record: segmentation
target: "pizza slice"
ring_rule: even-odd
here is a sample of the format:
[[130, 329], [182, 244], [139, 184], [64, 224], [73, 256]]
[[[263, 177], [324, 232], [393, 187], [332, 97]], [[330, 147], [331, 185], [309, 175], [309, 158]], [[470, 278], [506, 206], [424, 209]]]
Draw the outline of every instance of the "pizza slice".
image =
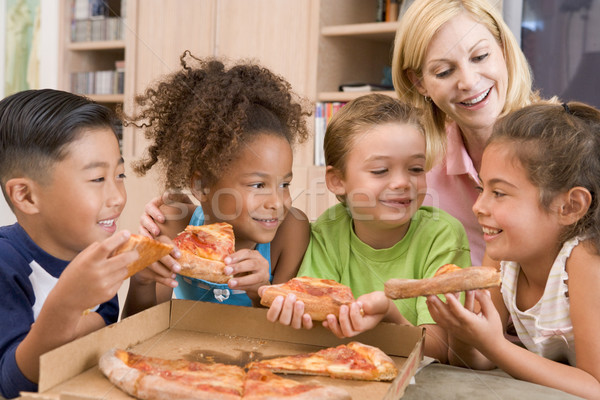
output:
[[139, 254], [139, 258], [127, 266], [128, 270], [127, 278], [128, 278], [170, 253], [173, 249], [173, 245], [163, 243], [159, 241], [142, 235], [132, 234], [128, 241], [115, 250], [114, 255], [133, 250], [137, 250]]
[[446, 264], [439, 269], [433, 277], [422, 279], [390, 279], [384, 285], [384, 291], [387, 296], [392, 299], [400, 299], [448, 293], [453, 293], [471, 290], [488, 288], [496, 286], [500, 286], [501, 282], [500, 272], [492, 267], [475, 267], [461, 268], [452, 264]]
[[346, 390], [333, 386], [327, 386], [316, 383], [304, 383], [280, 377], [265, 369], [252, 368], [247, 373], [244, 383], [244, 400], [307, 400], [319, 399], [328, 400], [350, 400], [351, 396]]
[[207, 364], [180, 359], [174, 360], [145, 356], [118, 349], [112, 349], [103, 355], [99, 361], [99, 368], [112, 384], [130, 395], [140, 399], [152, 400], [165, 399], [235, 400], [242, 398], [245, 373], [243, 369], [237, 366], [217, 363]]
[[173, 240], [181, 252], [181, 257], [177, 260], [182, 268], [178, 274], [217, 283], [226, 283], [233, 276], [227, 275], [223, 272], [225, 266], [224, 259], [235, 251], [235, 239], [232, 226], [226, 223], [216, 223], [208, 225], [194, 226], [190, 225]]
[[328, 376], [333, 378], [358, 380], [381, 381], [393, 380], [399, 372], [393, 360], [379, 348], [354, 341], [347, 344], [323, 349], [313, 353], [307, 353], [281, 357], [253, 362], [247, 365], [248, 368], [263, 368], [278, 373]]
[[298, 300], [303, 302], [305, 307], [305, 313], [310, 314], [311, 318], [316, 321], [325, 321], [328, 314], [333, 314], [339, 317], [339, 310], [341, 305], [349, 305], [355, 301], [354, 297], [350, 288], [333, 280], [315, 278], [305, 276], [294, 278], [285, 283], [281, 284], [271, 285], [263, 290], [261, 298], [261, 303], [263, 306], [270, 307], [274, 299], [280, 295], [285, 297], [289, 294], [294, 293]]

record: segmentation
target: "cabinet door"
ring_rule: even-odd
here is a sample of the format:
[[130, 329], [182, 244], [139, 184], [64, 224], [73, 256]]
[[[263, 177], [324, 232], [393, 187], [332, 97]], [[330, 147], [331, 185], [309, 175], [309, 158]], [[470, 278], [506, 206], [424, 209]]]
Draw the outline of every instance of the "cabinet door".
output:
[[[315, 88], [318, 23], [318, 1], [310, 0], [283, 1], [278, 0], [217, 0], [215, 55], [233, 59], [245, 58], [256, 62], [285, 77], [297, 93], [311, 99], [315, 98]], [[295, 157], [296, 164], [307, 165], [312, 164], [312, 147], [307, 144], [297, 150]]]
[[[214, 42], [214, 22], [215, 0], [129, 0], [127, 12], [126, 74], [127, 78], [126, 85], [125, 104], [126, 110], [132, 111], [134, 95], [144, 91], [149, 84], [156, 81], [165, 75], [180, 69], [180, 57], [185, 50], [190, 50], [194, 56], [201, 57], [212, 55]], [[158, 175], [153, 171], [143, 177], [136, 177], [131, 168], [131, 162], [139, 160], [144, 153], [147, 143], [141, 130], [129, 127], [124, 129], [123, 152], [128, 174], [127, 182], [128, 202], [120, 222], [121, 228], [137, 231], [140, 216], [146, 203], [152, 198], [160, 194], [162, 190]]]
[[[247, 59], [256, 62], [285, 77], [290, 83], [296, 93], [311, 100], [315, 100], [319, 19], [319, 0], [314, 0], [217, 0], [215, 55], [231, 59]], [[291, 188], [295, 206], [307, 212], [309, 170], [308, 166], [313, 165], [313, 143], [311, 138], [308, 142], [296, 147], [294, 155], [294, 178]], [[312, 119], [308, 119], [309, 129], [312, 129]]]

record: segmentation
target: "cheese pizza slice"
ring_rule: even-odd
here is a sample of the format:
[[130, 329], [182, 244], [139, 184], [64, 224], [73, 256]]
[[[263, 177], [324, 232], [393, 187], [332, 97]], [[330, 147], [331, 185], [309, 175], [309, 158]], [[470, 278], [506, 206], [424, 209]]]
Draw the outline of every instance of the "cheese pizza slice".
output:
[[347, 286], [333, 280], [303, 276], [294, 278], [285, 283], [268, 286], [263, 290], [261, 298], [261, 304], [269, 308], [276, 297], [281, 295], [285, 297], [289, 294], [294, 293], [298, 301], [303, 301], [305, 308], [305, 313], [309, 314], [313, 320], [318, 321], [326, 320], [327, 315], [332, 314], [338, 316], [341, 305], [349, 305], [355, 301], [351, 289]]
[[130, 277], [168, 254], [172, 251], [173, 245], [166, 244], [154, 239], [142, 235], [132, 234], [128, 241], [115, 250], [114, 255], [133, 250], [137, 250], [139, 255], [138, 259], [127, 266], [128, 270], [127, 278]]
[[185, 276], [217, 283], [226, 283], [233, 276], [227, 275], [223, 272], [225, 266], [224, 259], [235, 251], [235, 239], [232, 226], [226, 223], [216, 223], [212, 224], [199, 226], [189, 226], [172, 240], [180, 250], [182, 254], [178, 261], [182, 268], [179, 274]]
[[248, 371], [244, 383], [244, 400], [272, 400], [276, 399], [303, 400], [323, 399], [324, 400], [350, 400], [351, 396], [346, 390], [333, 386], [319, 384], [310, 382], [304, 383], [280, 377], [265, 369], [252, 368]]
[[377, 381], [387, 381], [392, 380], [398, 375], [398, 370], [393, 360], [379, 348], [354, 341], [347, 344], [323, 349], [313, 353], [307, 353], [281, 357], [253, 362], [247, 365], [248, 368], [263, 368], [278, 373], [328, 376], [332, 378]]

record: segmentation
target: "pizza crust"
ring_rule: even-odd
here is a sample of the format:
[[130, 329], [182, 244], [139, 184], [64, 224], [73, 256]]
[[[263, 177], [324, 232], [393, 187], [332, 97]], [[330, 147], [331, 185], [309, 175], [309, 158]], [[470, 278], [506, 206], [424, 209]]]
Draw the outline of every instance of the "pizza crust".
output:
[[241, 396], [232, 394], [199, 390], [191, 385], [175, 380], [168, 380], [155, 375], [146, 374], [135, 368], [128, 366], [122, 359], [117, 356], [118, 349], [111, 349], [100, 358], [98, 365], [100, 370], [109, 380], [113, 384], [130, 395], [139, 399], [150, 400], [167, 400], [171, 399], [180, 400], [188, 399], [207, 400], [240, 400]]
[[221, 261], [202, 258], [184, 250], [181, 250], [181, 257], [177, 260], [181, 267], [179, 274], [185, 276], [197, 279], [202, 279], [210, 282], [219, 283], [227, 283], [233, 276], [224, 273], [225, 263]]
[[448, 293], [453, 293], [471, 290], [488, 288], [496, 286], [500, 286], [501, 282], [500, 272], [492, 267], [482, 266], [484, 267], [471, 267], [449, 272], [429, 278], [421, 279], [390, 279], [384, 285], [385, 295], [392, 299], [400, 299]]
[[127, 266], [128, 270], [127, 278], [142, 270], [151, 264], [159, 260], [169, 254], [172, 250], [174, 246], [169, 244], [163, 243], [159, 241], [142, 235], [132, 234], [128, 241], [115, 250], [114, 255], [133, 250], [137, 250], [139, 255], [138, 259]]
[[[355, 301], [350, 288], [335, 281], [308, 277], [297, 277], [285, 283], [268, 286], [263, 290], [260, 304], [269, 308], [277, 296], [281, 296], [285, 297], [292, 293], [296, 296], [298, 301], [304, 302], [305, 313], [309, 314], [312, 320], [318, 321], [322, 321], [326, 320], [327, 315], [332, 314], [338, 317], [340, 308], [343, 304], [348, 305]], [[298, 290], [294, 287], [290, 288], [292, 281], [307, 289], [305, 290]], [[323, 294], [318, 294], [319, 288], [325, 287], [330, 291]]]

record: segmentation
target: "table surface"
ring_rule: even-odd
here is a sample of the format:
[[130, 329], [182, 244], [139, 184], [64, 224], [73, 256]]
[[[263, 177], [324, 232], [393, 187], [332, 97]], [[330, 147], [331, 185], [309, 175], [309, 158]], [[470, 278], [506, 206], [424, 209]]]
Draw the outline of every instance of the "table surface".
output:
[[563, 400], [580, 399], [580, 398], [558, 390], [519, 380], [513, 378], [504, 372], [498, 369], [490, 371], [478, 371], [436, 363], [432, 363], [422, 368], [415, 376], [415, 383], [408, 386], [402, 399], [406, 400], [427, 399], [501, 399], [552, 400], [559, 399]]

